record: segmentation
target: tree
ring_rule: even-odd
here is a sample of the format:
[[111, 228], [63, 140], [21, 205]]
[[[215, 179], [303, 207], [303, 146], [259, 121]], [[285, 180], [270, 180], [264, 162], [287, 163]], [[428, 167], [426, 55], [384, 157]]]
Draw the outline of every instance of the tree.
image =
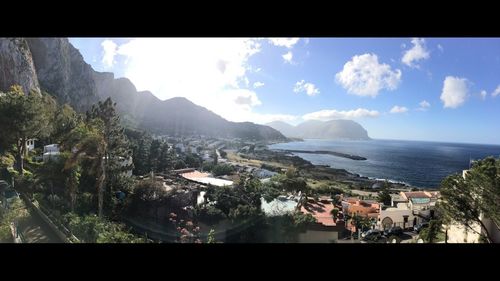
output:
[[150, 168], [152, 171], [156, 172], [158, 171], [158, 167], [160, 154], [160, 144], [159, 140], [153, 140], [151, 143], [149, 153], [149, 164]]
[[219, 152], [222, 158], [226, 158], [227, 156], [227, 152], [221, 149], [219, 149]]
[[211, 169], [212, 173], [216, 176], [218, 176], [230, 174], [234, 171], [234, 169], [231, 165], [225, 164], [220, 164], [213, 166]]
[[119, 178], [124, 176], [123, 172], [133, 168], [129, 166], [123, 166], [122, 162], [131, 157], [131, 152], [128, 141], [124, 133], [124, 129], [120, 124], [120, 119], [115, 110], [116, 104], [112, 102], [110, 97], [103, 102], [99, 102], [92, 107], [91, 111], [87, 111], [87, 123], [97, 119], [102, 121], [103, 140], [105, 145], [101, 147], [105, 150], [103, 152], [104, 161], [103, 165], [105, 170], [104, 184], [105, 190], [102, 191], [103, 200], [107, 210], [112, 210], [114, 207], [112, 197], [114, 193], [122, 188], [118, 183], [122, 182]]
[[441, 231], [442, 223], [440, 220], [431, 220], [429, 224], [429, 227], [427, 228], [422, 229], [420, 233], [419, 232], [419, 237], [423, 239], [425, 241], [429, 243], [434, 243], [438, 237], [438, 235]]
[[129, 140], [132, 153], [134, 167], [133, 172], [134, 175], [144, 175], [148, 173], [152, 170], [150, 164], [150, 148], [152, 141], [152, 137], [148, 133], [129, 129], [125, 129], [125, 134]]
[[11, 87], [10, 91], [0, 96], [0, 127], [2, 130], [0, 137], [0, 146], [5, 147], [15, 146], [15, 150], [17, 169], [20, 175], [23, 175], [24, 163], [24, 157], [27, 152], [26, 141], [29, 138], [34, 138], [46, 136], [51, 132], [51, 122], [56, 104], [55, 100], [46, 94], [40, 94], [33, 92], [27, 95], [24, 94], [21, 86], [16, 85]]
[[218, 164], [218, 157], [217, 150], [214, 148], [212, 155], [214, 156], [212, 156], [214, 160], [213, 162], [215, 166], [216, 165]]
[[391, 201], [392, 201], [389, 190], [389, 183], [386, 181], [385, 181], [381, 190], [378, 194], [378, 202], [380, 202], [387, 206], [391, 206]]
[[491, 235], [482, 220], [483, 216], [489, 218], [498, 225], [500, 224], [500, 159], [496, 159], [491, 156], [482, 160], [475, 162], [473, 166], [467, 173], [465, 178], [459, 175], [452, 175], [445, 178], [441, 184], [441, 196], [439, 204], [440, 210], [446, 217], [465, 226], [478, 234], [482, 234], [474, 229], [474, 225], [479, 225], [486, 236], [487, 241], [491, 243]]
[[334, 221], [336, 221], [338, 216], [339, 211], [340, 210], [335, 208], [331, 210], [331, 214], [333, 217]]
[[207, 243], [217, 243], [216, 239], [215, 238], [215, 230], [213, 229], [211, 229], [208, 234], [207, 237]]
[[70, 139], [79, 139], [79, 142], [74, 146], [75, 151], [65, 163], [65, 169], [72, 169], [78, 165], [79, 165], [82, 160], [87, 160], [90, 164], [88, 171], [96, 177], [96, 191], [98, 199], [98, 216], [101, 217], [103, 212], [104, 194], [105, 184], [107, 173], [105, 157], [108, 145], [105, 137], [103, 134], [103, 122], [100, 120], [91, 120], [89, 124], [81, 124], [73, 130]]
[[83, 121], [80, 115], [74, 111], [72, 107], [67, 104], [58, 107], [53, 120], [53, 129], [51, 134], [49, 137], [51, 143], [59, 143], [63, 141], [71, 131], [79, 125]]

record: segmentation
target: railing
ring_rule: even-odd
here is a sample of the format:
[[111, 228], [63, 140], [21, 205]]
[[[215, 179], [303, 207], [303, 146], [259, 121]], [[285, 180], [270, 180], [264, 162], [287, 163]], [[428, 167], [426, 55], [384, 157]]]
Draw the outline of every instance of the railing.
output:
[[64, 225], [60, 220], [60, 219], [55, 216], [50, 209], [47, 208], [34, 199], [30, 200], [26, 195], [22, 194], [21, 196], [24, 200], [31, 208], [35, 210], [42, 219], [54, 232], [61, 240], [67, 243], [76, 243], [80, 242], [78, 238], [73, 235]]

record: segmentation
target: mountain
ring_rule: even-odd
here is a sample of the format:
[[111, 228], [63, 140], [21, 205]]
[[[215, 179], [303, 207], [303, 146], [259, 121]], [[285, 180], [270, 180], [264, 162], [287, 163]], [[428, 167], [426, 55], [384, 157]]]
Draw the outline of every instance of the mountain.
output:
[[0, 39], [0, 91], [7, 91], [14, 84], [20, 85], [26, 93], [32, 91], [40, 92], [40, 88], [30, 49], [26, 40], [21, 38], [14, 38], [12, 39]]
[[295, 127], [287, 123], [280, 121], [275, 121], [265, 124], [277, 130], [286, 136], [291, 137], [295, 135]]
[[110, 96], [116, 104], [117, 110], [126, 125], [139, 129], [144, 129], [154, 133], [184, 136], [189, 135], [204, 135], [218, 137], [240, 138], [252, 140], [281, 141], [287, 140], [280, 132], [270, 127], [246, 122], [238, 123], [228, 121], [214, 113], [183, 98], [174, 98], [162, 101], [157, 98], [149, 91], [138, 91], [132, 82], [126, 78], [115, 78], [113, 73], [95, 71], [89, 64], [85, 62], [80, 52], [71, 44], [67, 38], [0, 38], [0, 91], [4, 91], [14, 84], [20, 84], [26, 92], [43, 90], [51, 94], [61, 103], [67, 103], [80, 112], [84, 112], [99, 100], [104, 100]]
[[27, 41], [32, 54], [39, 83], [41, 88], [55, 97], [61, 104], [68, 103], [78, 111], [85, 111], [98, 101], [97, 90], [92, 77], [93, 70], [91, 66], [84, 61], [83, 57], [77, 49], [72, 46], [66, 38], [28, 38]]
[[287, 139], [279, 131], [267, 126], [259, 125], [248, 122], [230, 122], [209, 110], [193, 103], [187, 99], [182, 97], [177, 97], [162, 101], [157, 98], [149, 91], [144, 91], [138, 92], [132, 82], [125, 78], [114, 79], [114, 75], [111, 73], [94, 72], [94, 79], [96, 82], [97, 92], [102, 100], [111, 97], [117, 104], [117, 109], [121, 114], [123, 119], [130, 125], [134, 127], [146, 129], [154, 133], [183, 136], [188, 135], [203, 135], [219, 137], [238, 138], [254, 140], [260, 140], [283, 141]]
[[312, 121], [307, 121], [296, 126], [293, 126], [281, 121], [277, 121], [265, 124], [279, 131], [287, 137], [289, 137], [319, 139], [335, 139], [358, 140], [368, 140], [370, 139], [366, 130], [357, 122], [350, 120], [333, 120], [322, 122], [324, 121], [310, 120]]

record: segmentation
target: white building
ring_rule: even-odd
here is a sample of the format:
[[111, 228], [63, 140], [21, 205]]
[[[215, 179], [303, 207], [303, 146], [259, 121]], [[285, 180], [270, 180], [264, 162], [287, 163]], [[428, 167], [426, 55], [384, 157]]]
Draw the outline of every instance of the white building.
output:
[[59, 159], [60, 151], [59, 145], [57, 144], [52, 144], [44, 146], [43, 155], [43, 162], [45, 163], [52, 160], [56, 160]]
[[185, 153], [186, 151], [186, 149], [184, 145], [185, 144], [179, 143], [175, 145], [175, 148], [179, 149], [181, 152], [181, 153]]
[[37, 139], [28, 139], [27, 141], [26, 139], [26, 144], [27, 152], [32, 151], [35, 147], [35, 140]]
[[379, 218], [377, 225], [379, 229], [386, 229], [392, 226], [399, 226], [403, 228], [413, 227], [417, 223], [418, 219], [414, 216], [412, 210], [408, 208], [407, 204], [403, 203], [398, 203], [396, 207], [388, 208], [384, 210], [381, 208]]

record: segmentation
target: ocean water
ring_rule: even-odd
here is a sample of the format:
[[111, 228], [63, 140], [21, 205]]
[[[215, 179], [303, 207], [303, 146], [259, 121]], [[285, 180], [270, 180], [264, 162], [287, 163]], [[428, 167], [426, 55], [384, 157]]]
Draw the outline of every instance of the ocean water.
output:
[[334, 168], [341, 168], [353, 173], [372, 178], [385, 179], [423, 188], [437, 188], [445, 177], [454, 173], [460, 173], [465, 169], [469, 168], [469, 159], [481, 159], [488, 156], [500, 157], [500, 145], [470, 144], [415, 141], [385, 140], [349, 141], [315, 140], [310, 139], [299, 142], [281, 143], [270, 145], [269, 149], [318, 150], [325, 150], [357, 155], [367, 158], [363, 161], [348, 159], [331, 155], [319, 154], [293, 153], [296, 155], [317, 165], [328, 165]]

